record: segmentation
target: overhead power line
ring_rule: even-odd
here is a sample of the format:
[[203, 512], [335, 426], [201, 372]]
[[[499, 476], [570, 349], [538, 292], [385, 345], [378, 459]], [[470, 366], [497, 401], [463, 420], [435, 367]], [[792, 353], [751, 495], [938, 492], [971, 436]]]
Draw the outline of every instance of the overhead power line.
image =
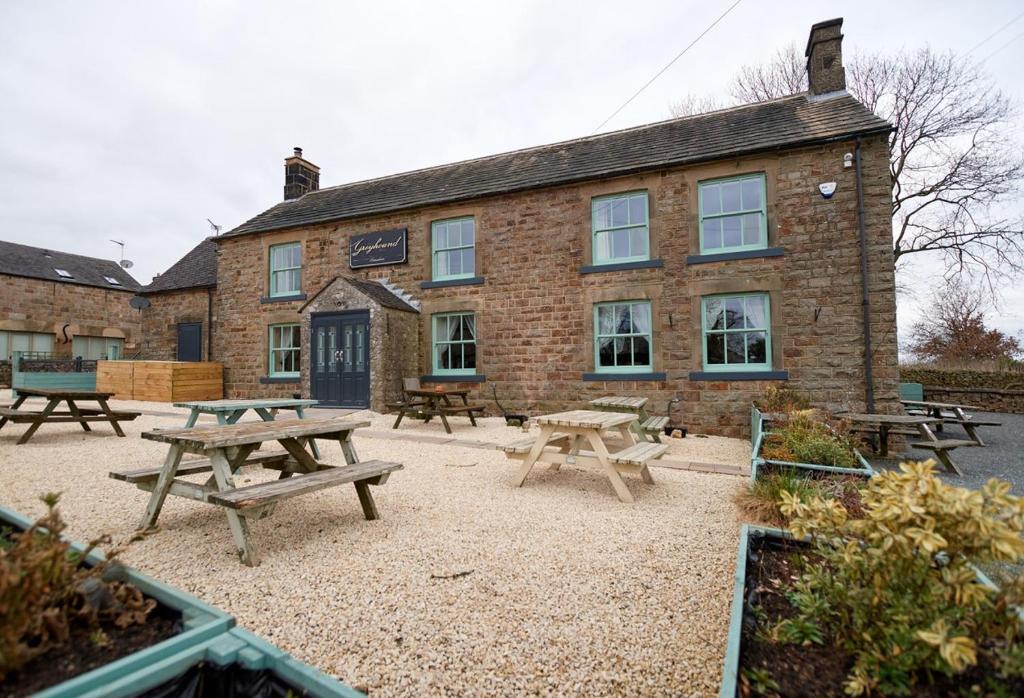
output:
[[987, 55], [982, 59], [981, 59], [980, 63], [985, 63], [989, 59], [1003, 50], [1015, 42], [1023, 36], [1024, 36], [1024, 31], [1022, 31], [1005, 43], [998, 48]]
[[743, 0], [737, 0], [728, 8], [688, 45], [629, 98], [621, 105], [594, 130], [591, 135], [595, 134], [617, 115], [648, 87], [673, 65], [676, 61], [684, 55], [732, 11]]
[[1022, 12], [1011, 19], [997, 29], [971, 48], [965, 55], [969, 55], [1013, 24], [1024, 16], [1024, 12]]

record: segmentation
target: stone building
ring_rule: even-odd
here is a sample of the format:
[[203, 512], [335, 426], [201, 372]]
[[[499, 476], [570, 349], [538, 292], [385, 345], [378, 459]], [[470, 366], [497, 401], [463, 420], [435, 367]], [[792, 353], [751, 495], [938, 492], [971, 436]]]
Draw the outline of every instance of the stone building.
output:
[[150, 303], [142, 312], [143, 334], [140, 357], [147, 360], [215, 361], [211, 352], [213, 331], [216, 326], [217, 246], [210, 238], [198, 244], [164, 273], [156, 277], [141, 291]]
[[320, 170], [297, 150], [286, 161], [285, 200], [220, 237], [214, 356], [225, 364], [226, 393], [234, 398], [304, 394], [334, 405], [384, 408], [406, 375], [471, 388], [484, 400], [486, 382], [494, 382], [503, 401], [532, 413], [578, 406], [605, 394], [646, 395], [653, 413], [665, 413], [671, 398], [681, 398], [671, 417], [694, 430], [730, 435], [747, 433], [750, 401], [770, 385], [788, 384], [828, 407], [896, 409], [898, 377], [887, 136], [892, 128], [845, 92], [840, 19], [813, 26], [807, 47], [810, 90], [784, 98], [319, 190]]
[[135, 352], [141, 327], [139, 312], [128, 303], [139, 290], [139, 284], [116, 262], [8, 242], [0, 241], [0, 385], [9, 385], [11, 355], [16, 351], [51, 353], [59, 357], [80, 357], [89, 360], [130, 355]]

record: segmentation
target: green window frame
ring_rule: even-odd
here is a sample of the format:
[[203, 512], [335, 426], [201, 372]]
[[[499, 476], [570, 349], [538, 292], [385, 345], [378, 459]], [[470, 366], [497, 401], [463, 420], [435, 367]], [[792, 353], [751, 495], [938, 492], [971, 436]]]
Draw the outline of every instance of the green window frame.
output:
[[302, 246], [299, 242], [274, 245], [269, 247], [269, 273], [270, 297], [276, 297], [296, 295], [301, 293], [301, 268]]
[[301, 345], [300, 324], [278, 324], [269, 326], [268, 349], [268, 374], [272, 377], [298, 377], [300, 373]]
[[635, 191], [592, 198], [592, 264], [598, 265], [650, 260], [649, 200], [647, 191]]
[[703, 367], [705, 371], [745, 371], [772, 370], [770, 299], [768, 293], [749, 293], [745, 294], [717, 295], [703, 297], [701, 306]]
[[432, 269], [432, 280], [438, 281], [470, 278], [476, 276], [475, 263], [475, 219], [471, 216], [434, 221], [431, 225]]
[[594, 304], [594, 361], [595, 373], [618, 373], [649, 372], [653, 365], [652, 307], [650, 301], [633, 300]]
[[432, 315], [432, 372], [437, 375], [471, 375], [476, 373], [476, 337], [475, 316], [474, 312], [449, 312]]
[[699, 235], [701, 255], [763, 249], [767, 248], [766, 178], [764, 172], [747, 175], [710, 180], [698, 183]]

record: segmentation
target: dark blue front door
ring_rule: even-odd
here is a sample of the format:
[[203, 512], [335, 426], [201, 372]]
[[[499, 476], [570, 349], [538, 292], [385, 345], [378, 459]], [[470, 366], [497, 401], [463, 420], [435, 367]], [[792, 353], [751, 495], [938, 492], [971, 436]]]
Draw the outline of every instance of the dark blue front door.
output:
[[197, 362], [202, 360], [202, 323], [182, 323], [177, 326], [177, 361], [184, 361]]
[[369, 312], [365, 310], [334, 314], [317, 314], [312, 317], [311, 345], [311, 383], [312, 397], [325, 406], [353, 408], [369, 408]]

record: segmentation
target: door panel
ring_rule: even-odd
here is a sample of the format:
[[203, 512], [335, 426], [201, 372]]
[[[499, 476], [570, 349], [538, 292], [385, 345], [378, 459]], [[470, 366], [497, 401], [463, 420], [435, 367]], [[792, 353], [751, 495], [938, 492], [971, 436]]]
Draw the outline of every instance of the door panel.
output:
[[312, 355], [314, 359], [311, 382], [312, 396], [325, 406], [369, 408], [369, 349], [368, 345], [369, 327], [369, 312], [357, 312], [330, 315], [314, 315], [312, 322]]
[[197, 362], [202, 360], [202, 323], [183, 323], [178, 325], [177, 330], [177, 361], [195, 361]]

